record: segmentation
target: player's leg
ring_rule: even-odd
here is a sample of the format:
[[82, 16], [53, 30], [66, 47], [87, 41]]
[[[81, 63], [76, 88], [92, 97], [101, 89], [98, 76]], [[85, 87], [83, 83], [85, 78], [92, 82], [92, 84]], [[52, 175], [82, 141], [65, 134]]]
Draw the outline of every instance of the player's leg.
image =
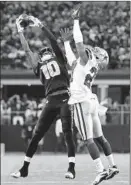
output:
[[92, 113], [93, 108], [90, 101], [86, 101], [88, 102], [84, 102], [77, 104], [75, 104], [75, 120], [78, 129], [81, 134], [82, 138], [85, 142], [87, 146], [89, 153], [94, 162], [96, 169], [97, 173], [98, 173], [94, 182], [94, 185], [97, 184], [98, 184], [103, 180], [105, 179], [108, 174], [107, 171], [105, 171], [104, 167], [100, 158], [100, 153], [98, 148], [95, 142], [94, 143], [93, 134], [93, 127], [92, 116], [91, 111]]
[[35, 153], [37, 149], [38, 144], [39, 142], [48, 130], [50, 127], [53, 121], [56, 117], [57, 111], [56, 109], [52, 109], [51, 105], [50, 104], [49, 102], [48, 105], [47, 103], [43, 109], [37, 124], [35, 128], [35, 130], [32, 138], [29, 145], [25, 156], [24, 163], [22, 167], [18, 172], [12, 174], [10, 175], [16, 178], [20, 177], [24, 177], [28, 176], [28, 168], [32, 158]]
[[106, 179], [110, 179], [111, 178], [118, 173], [119, 173], [119, 171], [114, 161], [114, 156], [113, 158], [112, 150], [110, 144], [106, 138], [104, 137], [101, 124], [100, 121], [99, 115], [98, 114], [98, 110], [96, 110], [92, 116], [93, 122], [93, 126], [94, 140], [101, 146], [108, 161], [110, 167], [109, 168], [109, 174]]
[[61, 116], [62, 123], [62, 127], [64, 135], [64, 137], [66, 142], [68, 154], [69, 166], [69, 167], [66, 174], [65, 175], [66, 178], [74, 179], [75, 177], [75, 143], [73, 138], [72, 127], [73, 127], [72, 118], [71, 106], [66, 103], [61, 107], [60, 117]]

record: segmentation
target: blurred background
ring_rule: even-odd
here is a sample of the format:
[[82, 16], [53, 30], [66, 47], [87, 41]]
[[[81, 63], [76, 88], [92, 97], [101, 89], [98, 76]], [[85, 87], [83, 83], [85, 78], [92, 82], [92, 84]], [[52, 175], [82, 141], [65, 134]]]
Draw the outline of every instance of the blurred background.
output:
[[[1, 6], [1, 76], [0, 96], [1, 106], [1, 146], [5, 146], [5, 151], [25, 151], [27, 145], [30, 140], [34, 127], [37, 122], [40, 113], [45, 102], [44, 92], [44, 88], [41, 84], [39, 79], [36, 78], [26, 58], [25, 53], [22, 48], [20, 42], [15, 23], [16, 18], [21, 14], [24, 13], [30, 14], [37, 17], [49, 27], [55, 35], [62, 49], [63, 49], [63, 44], [61, 41], [59, 31], [61, 27], [72, 27], [73, 21], [70, 19], [73, 6], [76, 2], [25, 2], [10, 2], [0, 2]], [[109, 140], [112, 146], [113, 152], [129, 152], [130, 133], [129, 129], [130, 119], [130, 56], [130, 1], [118, 2], [107, 1], [109, 2], [83, 2], [80, 22], [85, 44], [102, 47], [107, 50], [110, 60], [108, 70], [99, 73], [95, 81], [93, 87], [93, 92], [97, 94], [101, 105], [105, 105], [108, 109], [106, 115], [100, 115], [100, 117], [105, 135]], [[59, 116], [44, 138], [39, 144], [38, 152], [45, 151], [62, 152], [66, 152], [61, 126], [61, 122]], [[47, 38], [45, 38], [43, 33], [38, 28], [28, 28], [24, 31], [32, 51], [37, 52], [43, 47], [48, 44]], [[76, 149], [78, 153], [87, 153], [86, 149], [77, 130], [74, 125], [74, 135], [76, 143]], [[71, 43], [75, 53], [74, 42]]]

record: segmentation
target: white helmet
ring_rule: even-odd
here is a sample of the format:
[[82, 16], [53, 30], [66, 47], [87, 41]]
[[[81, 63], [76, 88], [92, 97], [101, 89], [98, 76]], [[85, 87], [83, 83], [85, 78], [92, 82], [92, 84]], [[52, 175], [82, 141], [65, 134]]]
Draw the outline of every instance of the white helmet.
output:
[[107, 51], [99, 47], [94, 47], [93, 52], [95, 56], [98, 63], [99, 70], [100, 69], [106, 68], [107, 64], [108, 66], [109, 61], [109, 57], [107, 52], [105, 52]]

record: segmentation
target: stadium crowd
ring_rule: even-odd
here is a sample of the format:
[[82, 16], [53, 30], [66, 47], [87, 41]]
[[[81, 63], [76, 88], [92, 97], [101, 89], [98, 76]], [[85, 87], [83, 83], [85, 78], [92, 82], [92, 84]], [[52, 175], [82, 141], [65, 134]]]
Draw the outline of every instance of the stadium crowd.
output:
[[37, 102], [34, 98], [30, 99], [27, 96], [27, 94], [23, 94], [23, 96], [21, 97], [18, 95], [14, 95], [11, 97], [6, 101], [3, 98], [1, 101], [1, 117], [2, 121], [0, 121], [4, 124], [22, 125], [27, 124], [35, 124], [35, 122], [39, 116], [41, 112], [43, 105], [45, 99], [41, 99], [38, 101]]
[[[41, 112], [43, 106], [45, 102], [45, 99], [38, 99], [40, 100], [33, 98], [28, 98], [27, 94], [23, 94], [21, 98], [20, 95], [14, 95], [5, 101], [4, 99], [1, 99], [1, 124], [5, 124], [10, 125], [10, 124], [15, 125], [22, 125], [20, 126], [27, 125], [35, 125]], [[122, 106], [124, 113], [124, 124], [129, 124], [130, 110], [130, 96], [127, 96], [123, 105], [121, 105], [117, 102], [112, 100], [111, 98], [106, 98], [103, 102], [102, 100], [101, 105], [103, 105], [108, 108], [106, 116], [106, 119], [102, 120], [102, 124], [122, 124], [120, 120], [121, 118], [121, 106]]]
[[[20, 136], [24, 141], [26, 149], [28, 144], [29, 143], [33, 133], [33, 130], [36, 124], [42, 110], [42, 108], [45, 103], [45, 99], [42, 99], [30, 98], [26, 95], [28, 94], [23, 94], [22, 96], [18, 95], [14, 95], [8, 99], [7, 100], [1, 99], [1, 124], [4, 125], [10, 126], [11, 125], [20, 125], [21, 127], [21, 134]], [[123, 124], [121, 121], [121, 107], [118, 102], [114, 101], [114, 103], [111, 98], [106, 98], [103, 102], [102, 100], [101, 105], [103, 105], [108, 108], [105, 116], [100, 116], [101, 121], [102, 125], [104, 125], [109, 124], [107, 125], [116, 124], [114, 125], [126, 124], [126, 125], [130, 123], [130, 98], [131, 97], [127, 96], [123, 105]], [[55, 133], [57, 141], [55, 147], [54, 151], [57, 152], [64, 152], [66, 151], [66, 147], [62, 130], [62, 123], [59, 117], [58, 118], [55, 123]], [[78, 153], [88, 153], [87, 149], [85, 146], [84, 142], [82, 142], [81, 137], [75, 125], [73, 125], [73, 131], [76, 147], [77, 154]], [[44, 137], [39, 143], [37, 153], [42, 152], [44, 143]]]
[[[84, 36], [84, 40], [85, 44], [97, 45], [103, 47], [107, 50], [109, 54], [110, 60], [109, 68], [114, 69], [125, 68], [129, 68], [130, 58], [130, 46], [129, 42], [130, 34], [130, 2], [127, 1], [123, 2], [111, 2], [83, 2], [83, 8], [81, 16], [81, 28]], [[16, 2], [1, 2], [1, 55], [2, 67], [5, 69], [15, 68], [15, 69], [19, 68], [28, 69], [29, 65], [27, 64], [25, 54], [21, 46], [16, 28], [15, 21], [18, 16], [23, 13], [30, 14], [37, 17], [45, 23], [55, 34], [59, 42], [61, 46], [61, 43], [59, 31], [61, 27], [72, 27], [71, 15], [71, 11], [73, 6], [75, 2], [42, 2], [38, 1], [34, 2], [20, 2]], [[39, 31], [28, 28], [26, 31], [26, 35], [29, 40], [29, 43], [33, 51], [35, 51], [47, 44], [43, 34]], [[71, 46], [74, 46], [73, 42]]]

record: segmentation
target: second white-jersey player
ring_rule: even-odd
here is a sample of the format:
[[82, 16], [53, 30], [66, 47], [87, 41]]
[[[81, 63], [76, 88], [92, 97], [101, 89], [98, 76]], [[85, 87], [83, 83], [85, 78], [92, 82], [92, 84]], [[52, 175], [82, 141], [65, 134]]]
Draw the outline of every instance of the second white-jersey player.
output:
[[[62, 30], [61, 33], [64, 43], [66, 55], [69, 65], [72, 66], [72, 76], [70, 86], [71, 96], [69, 100], [69, 104], [73, 105], [74, 111], [74, 120], [83, 140], [87, 143], [88, 150], [94, 162], [98, 173], [92, 185], [97, 185], [103, 180], [112, 178], [116, 174], [119, 172], [115, 164], [110, 144], [104, 136], [103, 133], [99, 117], [99, 110], [98, 112], [99, 105], [98, 100], [96, 95], [92, 93], [91, 87], [94, 79], [99, 70], [104, 69], [108, 64], [109, 58], [107, 53], [104, 49], [97, 47], [85, 46], [83, 43], [83, 37], [80, 29], [79, 22], [79, 12], [80, 6], [74, 10], [72, 16], [74, 20], [73, 31], [73, 36], [78, 54], [79, 55], [78, 60], [75, 56], [71, 48], [70, 43], [70, 33], [68, 29]], [[105, 156], [106, 156], [110, 166], [109, 171], [105, 170], [100, 157], [100, 153], [98, 147], [94, 141], [94, 137], [103, 149]]]
[[71, 95], [69, 102], [69, 104], [79, 103], [80, 102], [87, 101], [87, 99], [94, 98], [94, 94], [92, 92], [92, 84], [95, 77], [98, 71], [98, 65], [95, 57], [92, 50], [88, 48], [85, 49], [86, 53], [87, 52], [89, 59], [88, 57], [88, 61], [86, 65], [81, 65], [80, 58], [76, 59], [76, 65], [72, 73], [72, 80], [70, 85]]

